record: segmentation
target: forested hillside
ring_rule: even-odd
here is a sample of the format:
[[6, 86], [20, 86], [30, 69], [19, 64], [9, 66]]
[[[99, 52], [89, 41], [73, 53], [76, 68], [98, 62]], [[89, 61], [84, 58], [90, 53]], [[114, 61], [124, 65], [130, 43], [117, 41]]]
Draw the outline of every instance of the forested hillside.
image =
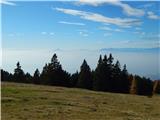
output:
[[111, 53], [109, 56], [105, 55], [103, 57], [100, 55], [97, 65], [96, 69], [92, 71], [85, 58], [80, 67], [80, 71], [78, 73], [78, 71], [72, 74], [68, 73], [67, 71], [62, 68], [62, 66], [58, 60], [57, 56], [58, 55], [54, 54], [50, 62], [45, 64], [41, 73], [37, 68], [33, 76], [28, 73], [24, 73], [23, 69], [22, 69], [19, 61], [17, 64], [17, 69], [16, 67], [13, 74], [12, 74], [6, 71], [2, 70], [1, 69], [2, 81], [14, 82], [23, 83], [29, 83], [47, 85], [55, 86], [74, 87], [81, 88], [98, 91], [102, 91], [118, 93], [126, 93], [151, 96], [155, 93], [160, 93], [160, 81], [156, 81], [154, 82], [148, 78], [137, 76], [139, 75], [133, 75], [127, 71], [127, 67], [124, 64], [122, 69], [119, 61], [115, 61]]

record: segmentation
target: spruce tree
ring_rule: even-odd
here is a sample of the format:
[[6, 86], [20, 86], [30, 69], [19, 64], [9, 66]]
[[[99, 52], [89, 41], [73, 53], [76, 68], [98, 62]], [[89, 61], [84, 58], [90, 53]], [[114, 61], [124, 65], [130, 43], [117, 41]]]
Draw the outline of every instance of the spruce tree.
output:
[[121, 70], [119, 61], [117, 61], [114, 66], [113, 69], [113, 74], [112, 72], [113, 76], [113, 80], [112, 78], [113, 82], [113, 91], [111, 92], [119, 92], [121, 88], [122, 84], [121, 86], [122, 82], [121, 84]]
[[93, 80], [93, 89], [97, 91], [101, 91], [102, 89], [102, 85], [103, 73], [102, 75], [103, 67], [103, 63], [102, 56], [100, 55], [97, 66], [94, 73]]
[[77, 87], [78, 82], [77, 84], [78, 80], [78, 76], [79, 76], [78, 70], [77, 72], [72, 74], [71, 77], [71, 83], [70, 81], [71, 87]]
[[25, 75], [25, 83], [33, 83], [33, 79], [31, 75], [29, 75], [31, 74], [27, 72]]
[[50, 79], [49, 81], [50, 77], [48, 67], [48, 66], [47, 62], [43, 68], [42, 73], [40, 75], [40, 80], [42, 84], [49, 84]]
[[51, 59], [51, 61], [50, 66], [52, 70], [61, 70], [62, 68], [60, 62], [59, 62], [56, 54], [55, 53]]
[[101, 83], [102, 91], [110, 91], [111, 86], [109, 85], [111, 84], [110, 81], [110, 69], [109, 62], [107, 58], [107, 55], [104, 55], [102, 69], [101, 73], [102, 71], [101, 75], [102, 73], [102, 78]]
[[77, 86], [81, 88], [90, 89], [92, 89], [92, 77], [90, 68], [86, 61], [87, 60], [84, 60], [80, 68], [80, 73], [79, 74]]
[[103, 91], [108, 91], [110, 90], [109, 81], [109, 77], [110, 73], [109, 68], [109, 62], [107, 58], [107, 55], [104, 55], [104, 58], [102, 59], [101, 55], [100, 55], [97, 66], [94, 73], [93, 90], [94, 88], [94, 90]]
[[9, 82], [13, 81], [12, 78], [13, 80], [13, 75], [12, 74], [8, 72], [3, 70], [2, 68], [1, 70], [1, 81], [11, 81]]
[[135, 78], [137, 81], [137, 94], [140, 95], [148, 95], [146, 96], [150, 95], [148, 96], [152, 95], [153, 91], [153, 83], [149, 78], [141, 77], [137, 75], [136, 74]]
[[121, 83], [122, 81], [121, 92], [124, 93], [129, 93], [129, 88], [130, 90], [129, 86], [130, 88], [130, 82], [128, 78], [129, 78], [128, 72], [126, 67], [126, 63], [123, 67], [123, 69], [121, 73], [121, 80], [122, 78]]
[[158, 83], [156, 89], [156, 93], [159, 94], [160, 94], [160, 80], [157, 80]]
[[113, 71], [113, 67], [114, 67], [113, 63], [114, 57], [113, 59], [111, 52], [108, 59], [108, 80], [107, 85], [108, 83], [108, 91], [113, 92], [114, 86], [115, 84], [113, 78], [114, 80]]
[[112, 67], [113, 63], [112, 65], [114, 59], [111, 53], [110, 54], [108, 60], [109, 65]]
[[41, 77], [42, 83], [50, 85], [63, 86], [69, 86], [70, 82], [70, 74], [62, 69], [62, 67], [59, 61], [58, 60], [57, 56], [55, 53], [51, 59], [51, 62], [45, 65], [42, 72]]
[[25, 75], [22, 69], [21, 68], [20, 64], [21, 63], [17, 62], [17, 67], [14, 71], [14, 75], [13, 78], [14, 76], [14, 81], [17, 82], [26, 82], [25, 79]]
[[40, 73], [38, 69], [36, 69], [33, 76], [33, 83], [36, 84], [40, 84]]

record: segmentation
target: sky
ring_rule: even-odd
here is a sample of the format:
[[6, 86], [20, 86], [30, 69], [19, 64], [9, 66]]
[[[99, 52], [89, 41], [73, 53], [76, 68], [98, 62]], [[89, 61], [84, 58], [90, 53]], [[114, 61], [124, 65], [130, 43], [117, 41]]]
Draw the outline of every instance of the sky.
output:
[[[141, 48], [160, 48], [160, 30], [159, 32], [160, 24], [160, 2], [156, 1], [129, 1], [105, 0], [99, 1], [93, 0], [91, 3], [91, 0], [69, 1], [6, 1], [2, 0], [1, 3], [2, 48], [2, 67], [12, 72], [15, 67], [16, 61], [20, 61], [24, 67], [25, 70], [32, 73], [37, 66], [40, 70], [44, 64], [49, 61], [54, 52], [58, 53], [58, 55], [64, 68], [71, 72], [78, 70], [82, 60], [87, 58], [90, 65], [94, 70], [99, 55], [109, 53], [99, 50], [106, 48], [132, 48], [136, 49]], [[128, 49], [122, 52], [109, 51], [114, 53], [117, 58], [115, 59], [120, 59], [124, 64], [127, 63], [129, 72], [142, 75], [149, 77], [157, 76], [153, 78], [160, 78], [159, 61], [160, 52], [127, 52]], [[136, 63], [132, 62], [130, 58], [135, 59]], [[141, 68], [137, 69], [140, 64], [143, 64]], [[150, 70], [146, 70], [146, 66], [150, 68]]]

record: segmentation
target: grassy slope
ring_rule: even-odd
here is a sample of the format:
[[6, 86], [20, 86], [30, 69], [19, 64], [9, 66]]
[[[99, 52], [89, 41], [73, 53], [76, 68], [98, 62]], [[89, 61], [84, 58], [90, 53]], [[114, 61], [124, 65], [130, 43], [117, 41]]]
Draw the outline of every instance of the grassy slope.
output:
[[2, 120], [87, 120], [144, 120], [160, 120], [160, 96], [155, 96], [151, 98], [145, 97], [144, 96], [128, 95], [111, 93], [97, 92], [80, 89], [70, 88], [58, 87], [44, 86], [10, 83], [2, 83]]

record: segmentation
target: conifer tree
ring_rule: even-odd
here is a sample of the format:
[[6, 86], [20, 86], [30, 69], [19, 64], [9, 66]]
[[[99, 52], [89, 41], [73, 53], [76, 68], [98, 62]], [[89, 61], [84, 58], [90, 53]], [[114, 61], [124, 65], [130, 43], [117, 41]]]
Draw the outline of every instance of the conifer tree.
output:
[[104, 55], [102, 69], [102, 71], [101, 75], [102, 73], [102, 78], [101, 83], [102, 91], [109, 91], [110, 89], [109, 75], [110, 75], [109, 69], [109, 65], [107, 57], [107, 55]]
[[8, 72], [3, 70], [2, 68], [1, 71], [1, 75], [0, 73], [1, 77], [1, 81], [11, 81], [9, 82], [13, 81], [12, 78], [13, 80], [13, 75], [12, 74]]
[[111, 68], [112, 64], [112, 57], [110, 54], [110, 63], [108, 58], [107, 60], [107, 55], [104, 55], [104, 56], [103, 60], [100, 54], [100, 58], [99, 58], [97, 66], [94, 73], [93, 89], [95, 90], [102, 91], [110, 91], [111, 89], [111, 85], [110, 87], [111, 83], [110, 81], [111, 79], [111, 74], [112, 66]]
[[101, 91], [102, 90], [102, 86], [101, 88], [102, 84], [103, 74], [102, 75], [103, 67], [103, 63], [102, 56], [100, 55], [97, 66], [94, 73], [93, 82], [93, 89], [97, 91]]
[[51, 61], [50, 66], [52, 70], [61, 70], [62, 68], [60, 62], [59, 62], [56, 54], [55, 53], [51, 59]]
[[109, 64], [112, 65], [114, 59], [111, 53], [110, 54], [108, 60]]
[[57, 56], [55, 53], [51, 59], [51, 62], [45, 65], [42, 72], [41, 76], [41, 80], [43, 81], [42, 83], [50, 85], [63, 86], [71, 86], [69, 85], [70, 83], [70, 74], [62, 69], [62, 67], [60, 63], [57, 58]]
[[14, 81], [19, 82], [25, 82], [25, 75], [22, 69], [21, 68], [20, 64], [21, 63], [17, 62], [17, 67], [14, 71], [14, 75], [13, 78], [14, 76]]
[[157, 84], [155, 91], [155, 93], [160, 94], [160, 80], [156, 80]]
[[153, 83], [149, 78], [141, 77], [137, 75], [136, 74], [135, 78], [137, 81], [137, 94], [140, 95], [152, 95], [153, 91]]
[[78, 74], [78, 71], [71, 76], [69, 73], [62, 69], [62, 67], [58, 59], [56, 54], [55, 53], [51, 59], [50, 63], [45, 64], [45, 67], [44, 65], [41, 75], [38, 69], [37, 68], [33, 76], [33, 77], [28, 73], [25, 74], [21, 68], [19, 61], [17, 64], [17, 68], [14, 71], [13, 75], [7, 71], [1, 70], [1, 75], [2, 81], [10, 81], [28, 83], [40, 84], [53, 85], [59, 86], [74, 87], [78, 87], [87, 89], [91, 89], [99, 91], [106, 91], [113, 92], [126, 93], [142, 95], [151, 95], [154, 93], [160, 93], [160, 81], [155, 81], [153, 85], [153, 82], [149, 78], [141, 77], [137, 75], [135, 76], [130, 75], [127, 70], [126, 65], [124, 65], [122, 71], [119, 61], [118, 61], [114, 64], [113, 62], [114, 58], [113, 58], [111, 53], [107, 59], [107, 55], [104, 55], [104, 58], [100, 55], [97, 66], [95, 70], [96, 71], [92, 71], [86, 61], [87, 60], [84, 60], [80, 68], [80, 72]]
[[130, 82], [128, 78], [129, 74], [128, 76], [128, 73], [126, 66], [126, 63], [123, 67], [123, 69], [121, 73], [121, 83], [122, 81], [121, 92], [124, 93], [129, 93], [129, 88], [130, 90], [129, 86], [130, 88]]
[[117, 59], [117, 61], [114, 66], [113, 69], [113, 74], [112, 72], [113, 76], [113, 80], [112, 78], [113, 84], [113, 91], [111, 92], [119, 92], [121, 88], [122, 84], [121, 86], [122, 82], [121, 84], [121, 70], [119, 61]]
[[40, 73], [38, 69], [36, 69], [33, 76], [33, 83], [36, 84], [40, 84]]
[[111, 52], [108, 59], [108, 80], [107, 85], [108, 83], [108, 91], [113, 92], [113, 90], [115, 86], [114, 80], [112, 79], [114, 79], [113, 72], [113, 67], [114, 67], [113, 63], [114, 57], [113, 59]]
[[78, 76], [79, 76], [78, 70], [77, 72], [71, 75], [71, 80], [70, 84], [71, 82], [71, 87], [77, 87], [78, 82], [77, 84], [78, 80]]
[[25, 81], [23, 82], [28, 83], [33, 83], [33, 79], [31, 75], [29, 75], [31, 74], [27, 72], [25, 75]]
[[43, 68], [42, 73], [40, 75], [40, 80], [42, 84], [49, 84], [50, 75], [49, 74], [48, 65], [47, 62]]
[[86, 61], [87, 60], [84, 60], [80, 68], [80, 73], [79, 74], [77, 86], [81, 88], [90, 89], [92, 89], [92, 77], [90, 68]]

